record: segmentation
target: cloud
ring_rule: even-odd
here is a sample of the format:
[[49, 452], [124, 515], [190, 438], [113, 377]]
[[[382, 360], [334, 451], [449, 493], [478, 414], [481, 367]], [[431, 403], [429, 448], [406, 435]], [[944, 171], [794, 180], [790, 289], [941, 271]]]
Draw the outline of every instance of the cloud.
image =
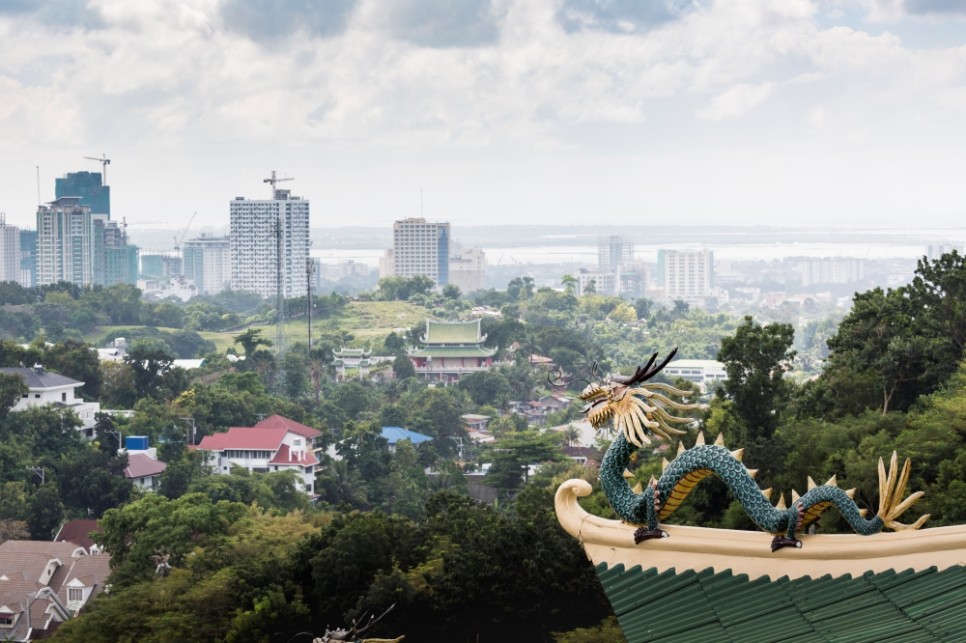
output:
[[229, 29], [263, 44], [274, 43], [300, 32], [305, 32], [314, 37], [327, 38], [343, 33], [350, 17], [357, 4], [356, 0], [227, 0], [220, 8], [221, 18]]
[[31, 17], [45, 25], [59, 27], [79, 27], [89, 29], [103, 27], [103, 20], [97, 9], [90, 6], [90, 2], [79, 2], [75, 0], [4, 0], [0, 5], [0, 16], [7, 15], [15, 16], [20, 15]]
[[381, 6], [386, 12], [391, 32], [397, 38], [420, 46], [436, 48], [471, 47], [490, 45], [496, 43], [499, 37], [498, 21], [501, 16], [490, 0], [394, 0]]
[[727, 118], [740, 116], [752, 110], [772, 94], [774, 86], [771, 82], [760, 85], [752, 85], [741, 83], [714, 97], [708, 106], [698, 111], [696, 116], [707, 121], [719, 121]]
[[659, 25], [676, 20], [702, 4], [696, 0], [565, 0], [557, 13], [557, 19], [569, 33], [586, 29], [620, 33], [627, 33], [646, 30]]

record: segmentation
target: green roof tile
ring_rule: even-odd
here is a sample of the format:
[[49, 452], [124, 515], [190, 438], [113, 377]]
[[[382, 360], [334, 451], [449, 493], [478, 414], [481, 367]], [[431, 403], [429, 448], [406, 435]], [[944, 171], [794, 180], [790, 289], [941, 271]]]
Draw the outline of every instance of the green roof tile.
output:
[[939, 572], [934, 568], [919, 572], [888, 572], [834, 578], [830, 576], [749, 580], [746, 575], [733, 575], [729, 570], [714, 575], [711, 570], [658, 573], [655, 569], [612, 567], [597, 565], [597, 573], [629, 643], [689, 641], [794, 642], [830, 641], [860, 643], [966, 640], [966, 568], [960, 565]]

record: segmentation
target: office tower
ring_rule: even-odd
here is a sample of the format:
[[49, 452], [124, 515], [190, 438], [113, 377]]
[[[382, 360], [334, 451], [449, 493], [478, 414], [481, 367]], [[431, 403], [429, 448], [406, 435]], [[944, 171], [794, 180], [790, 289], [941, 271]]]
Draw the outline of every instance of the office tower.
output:
[[706, 298], [710, 297], [713, 284], [713, 253], [709, 250], [658, 250], [658, 260], [665, 300], [669, 302], [681, 300], [691, 303], [703, 303]]
[[598, 270], [616, 273], [626, 265], [633, 263], [634, 259], [634, 244], [628, 238], [615, 235], [610, 235], [598, 238]]
[[89, 207], [92, 214], [102, 214], [110, 218], [110, 187], [102, 183], [102, 173], [82, 171], [81, 172], [69, 173], [64, 177], [55, 179], [55, 196], [58, 200], [63, 197], [79, 197], [79, 205], [85, 205]]
[[484, 250], [473, 248], [456, 254], [450, 260], [448, 282], [459, 287], [463, 294], [483, 289], [486, 263]]
[[449, 281], [450, 223], [428, 222], [422, 218], [409, 218], [393, 223], [393, 271], [395, 276], [410, 277], [421, 275], [431, 278], [438, 286], [446, 285]]
[[38, 207], [37, 216], [37, 285], [43, 285], [65, 281], [81, 285], [91, 284], [93, 280], [93, 260], [94, 256], [91, 208], [80, 203], [80, 197], [61, 197], [54, 201]]
[[230, 287], [231, 277], [231, 258], [229, 237], [210, 237], [203, 235], [200, 237], [186, 242], [182, 245], [183, 261], [183, 275], [188, 279], [192, 280], [199, 295], [215, 295]]
[[287, 298], [306, 295], [305, 265], [309, 255], [309, 201], [292, 195], [289, 190], [275, 189], [271, 200], [253, 200], [238, 197], [230, 203], [230, 233], [231, 289], [255, 292], [264, 297], [275, 297], [279, 291]]
[[0, 212], [0, 282], [8, 281], [21, 282], [20, 270], [20, 231], [18, 227], [6, 224], [5, 214]]

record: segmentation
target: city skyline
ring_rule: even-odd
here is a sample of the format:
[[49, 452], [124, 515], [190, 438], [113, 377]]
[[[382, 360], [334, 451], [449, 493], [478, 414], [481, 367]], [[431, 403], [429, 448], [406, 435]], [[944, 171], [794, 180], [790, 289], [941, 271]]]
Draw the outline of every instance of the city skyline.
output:
[[455, 4], [433, 0], [342, 0], [324, 5], [238, 0], [127, 3], [105, 0], [71, 3], [31, 0], [0, 7], [0, 36], [5, 42], [0, 84], [6, 100], [0, 114], [0, 205], [8, 224], [31, 229], [39, 202], [52, 202], [54, 179], [73, 172], [107, 170], [115, 219], [126, 217], [132, 226], [186, 226], [195, 211], [194, 230], [226, 226], [230, 198], [264, 198], [269, 173], [293, 178], [292, 190], [315, 202], [313, 227], [386, 226], [408, 216], [450, 221], [453, 225], [621, 223], [862, 226], [941, 225], [961, 217], [966, 189], [956, 174], [966, 148], [965, 6], [943, 0], [669, 0], [647, 3], [576, 0], [470, 0]]

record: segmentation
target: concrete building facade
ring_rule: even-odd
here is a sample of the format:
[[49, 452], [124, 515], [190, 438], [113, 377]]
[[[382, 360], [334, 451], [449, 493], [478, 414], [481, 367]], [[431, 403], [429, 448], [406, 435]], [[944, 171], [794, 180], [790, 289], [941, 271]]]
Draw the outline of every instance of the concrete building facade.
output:
[[11, 281], [20, 282], [21, 278], [20, 269], [20, 231], [18, 227], [6, 224], [5, 213], [0, 213], [0, 281]]
[[210, 237], [203, 235], [201, 237], [185, 242], [182, 247], [183, 257], [183, 272], [185, 277], [193, 281], [199, 295], [212, 295], [220, 293], [231, 285], [231, 262], [230, 241], [229, 237]]
[[658, 266], [666, 302], [680, 301], [702, 305], [712, 296], [713, 280], [713, 253], [709, 250], [663, 250], [658, 250]]
[[80, 197], [62, 197], [52, 202], [39, 207], [37, 213], [37, 285], [43, 285], [65, 281], [81, 285], [87, 285], [93, 283], [94, 254], [92, 217], [90, 207], [80, 203]]
[[264, 297], [275, 297], [280, 291], [286, 298], [306, 296], [306, 264], [309, 257], [309, 230], [310, 216], [309, 201], [292, 195], [290, 190], [276, 189], [272, 200], [253, 200], [238, 197], [230, 203], [230, 238], [231, 289], [255, 292]]
[[409, 218], [397, 221], [393, 224], [393, 272], [395, 276], [410, 277], [422, 275], [431, 278], [439, 286], [449, 284], [450, 225], [448, 222], [429, 222], [422, 218]]

